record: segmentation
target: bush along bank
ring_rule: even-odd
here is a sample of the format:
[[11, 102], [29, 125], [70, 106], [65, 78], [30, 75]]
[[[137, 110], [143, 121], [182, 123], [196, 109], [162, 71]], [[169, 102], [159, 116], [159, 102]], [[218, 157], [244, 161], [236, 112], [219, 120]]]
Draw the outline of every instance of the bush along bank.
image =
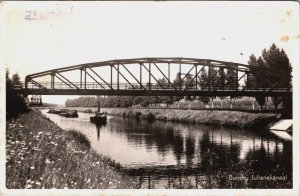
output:
[[[276, 119], [276, 115], [272, 113], [253, 113], [237, 111], [209, 110], [187, 110], [165, 109], [143, 109], [121, 108], [101, 108], [101, 112], [105, 112], [110, 115], [115, 116], [120, 116], [126, 118], [142, 119], [151, 120], [158, 120], [178, 122], [187, 123], [206, 124], [224, 126], [239, 128], [253, 129], [264, 128], [268, 121], [268, 123], [275, 119]], [[97, 110], [94, 109], [88, 109], [93, 112]]]
[[52, 122], [37, 111], [31, 111], [21, 115], [15, 120], [7, 123], [6, 128], [6, 185], [8, 189], [45, 188], [56, 188], [60, 189], [65, 188], [93, 189], [124, 188], [129, 189], [134, 188], [138, 188], [138, 183], [131, 177], [122, 172], [119, 164], [106, 157], [102, 156], [98, 154], [90, 148], [90, 143], [86, 136], [75, 130], [64, 131], [58, 127]]
[[[272, 113], [258, 113], [239, 111], [213, 110], [188, 110], [166, 109], [159, 109], [137, 108], [101, 108], [101, 112], [114, 116], [119, 116], [125, 118], [141, 119], [153, 121], [154, 120], [171, 121], [176, 122], [187, 123], [204, 124], [222, 126], [237, 128], [254, 129], [262, 129], [267, 127], [271, 123], [277, 121], [276, 114]], [[67, 109], [75, 109], [78, 111], [86, 113], [94, 113], [98, 110], [95, 108], [82, 108], [70, 107]]]

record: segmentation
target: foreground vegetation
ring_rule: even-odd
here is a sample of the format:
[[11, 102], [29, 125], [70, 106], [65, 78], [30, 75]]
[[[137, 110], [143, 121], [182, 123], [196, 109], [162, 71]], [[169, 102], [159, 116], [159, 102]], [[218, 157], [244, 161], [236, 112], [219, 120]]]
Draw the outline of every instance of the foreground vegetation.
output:
[[130, 177], [121, 172], [119, 164], [112, 161], [108, 158], [99, 155], [90, 148], [89, 140], [83, 135], [73, 130], [68, 131], [64, 131], [58, 127], [48, 119], [36, 111], [31, 111], [21, 115], [15, 120], [7, 122], [6, 133], [6, 184], [7, 188], [19, 189], [28, 188], [76, 188], [81, 189], [92, 188], [96, 189], [109, 188], [137, 188], [137, 183]]

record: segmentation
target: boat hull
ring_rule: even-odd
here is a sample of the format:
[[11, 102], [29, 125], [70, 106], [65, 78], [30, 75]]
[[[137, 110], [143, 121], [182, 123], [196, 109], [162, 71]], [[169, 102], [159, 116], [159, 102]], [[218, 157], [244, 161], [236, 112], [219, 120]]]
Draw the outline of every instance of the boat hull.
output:
[[62, 112], [59, 110], [51, 109], [47, 112], [49, 113], [56, 114], [60, 114]]
[[64, 113], [60, 113], [59, 115], [64, 117], [71, 118], [77, 118], [78, 116], [78, 114], [77, 113], [69, 112], [65, 113], [67, 112], [62, 112]]
[[107, 117], [105, 116], [94, 116], [90, 117], [90, 122], [98, 124], [105, 124], [107, 121]]

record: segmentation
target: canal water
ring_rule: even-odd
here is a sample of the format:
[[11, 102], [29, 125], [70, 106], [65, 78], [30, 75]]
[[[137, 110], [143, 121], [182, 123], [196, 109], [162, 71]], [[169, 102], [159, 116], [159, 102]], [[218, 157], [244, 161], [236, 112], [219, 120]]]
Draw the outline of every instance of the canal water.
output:
[[247, 131], [242, 129], [236, 129], [203, 125], [185, 124], [159, 121], [149, 122], [145, 120], [125, 119], [121, 117], [108, 116], [108, 120], [106, 125], [98, 126], [89, 122], [89, 118], [92, 114], [83, 113], [79, 112], [79, 118], [67, 118], [54, 114], [47, 113], [48, 109], [41, 112], [48, 117], [59, 126], [64, 129], [75, 129], [87, 135], [91, 143], [92, 148], [100, 154], [107, 156], [120, 163], [128, 174], [134, 176], [138, 179], [141, 188], [262, 188], [292, 188], [292, 143], [283, 141], [270, 134], [262, 130]]

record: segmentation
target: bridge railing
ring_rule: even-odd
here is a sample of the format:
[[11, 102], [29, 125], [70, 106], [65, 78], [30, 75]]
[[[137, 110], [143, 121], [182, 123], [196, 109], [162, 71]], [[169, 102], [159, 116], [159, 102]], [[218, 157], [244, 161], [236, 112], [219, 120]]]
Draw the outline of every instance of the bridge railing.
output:
[[[37, 86], [36, 84], [30, 82], [26, 85], [28, 89], [41, 89], [41, 87], [48, 89], [64, 90], [73, 89], [77, 89], [100, 90], [104, 90], [104, 89], [108, 90], [112, 89], [116, 90], [120, 89], [121, 90], [160, 90], [175, 90], [198, 91], [250, 91], [271, 92], [269, 91], [276, 92], [291, 92], [292, 89], [286, 88], [256, 88], [250, 87], [246, 88], [245, 86], [239, 86], [238, 88], [235, 86], [227, 86], [223, 87], [221, 86], [201, 87], [200, 85], [187, 87], [183, 85], [181, 87], [175, 87], [171, 84], [143, 83], [142, 84], [138, 83], [118, 83], [120, 84], [114, 83], [110, 84], [106, 83], [102, 83], [88, 82], [84, 83], [76, 82], [69, 83], [59, 82], [54, 82], [54, 87], [53, 89], [51, 83], [47, 82], [38, 82], [41, 86]], [[25, 84], [23, 81], [22, 84], [13, 86], [16, 89], [25, 89]]]

